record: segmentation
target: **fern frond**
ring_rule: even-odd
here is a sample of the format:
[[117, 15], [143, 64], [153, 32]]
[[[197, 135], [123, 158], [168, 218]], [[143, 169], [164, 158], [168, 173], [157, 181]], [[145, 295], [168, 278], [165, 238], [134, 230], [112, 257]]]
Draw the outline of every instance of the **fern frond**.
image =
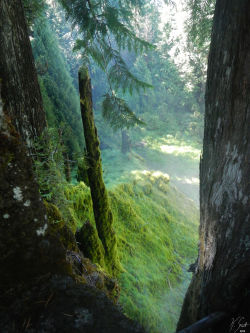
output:
[[113, 55], [114, 63], [109, 69], [108, 73], [108, 77], [111, 83], [113, 83], [117, 90], [118, 89], [120, 88], [124, 91], [122, 92], [129, 91], [131, 95], [132, 93], [135, 88], [138, 92], [140, 89], [152, 88], [152, 86], [151, 85], [140, 80], [134, 75], [130, 72], [126, 64], [120, 55], [119, 51], [113, 50], [112, 55]]

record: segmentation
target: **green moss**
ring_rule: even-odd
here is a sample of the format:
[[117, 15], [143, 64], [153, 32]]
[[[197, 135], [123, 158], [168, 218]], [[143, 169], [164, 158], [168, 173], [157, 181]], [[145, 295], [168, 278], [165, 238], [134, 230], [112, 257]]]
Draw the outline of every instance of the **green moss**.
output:
[[143, 189], [144, 194], [148, 196], [149, 195], [152, 193], [152, 185], [150, 184], [146, 184], [142, 187]]
[[[65, 190], [65, 194], [71, 205], [70, 211], [79, 229], [81, 227], [88, 221], [89, 228], [86, 229], [83, 236], [88, 245], [88, 250], [86, 247], [84, 252], [93, 262], [98, 263], [110, 273], [121, 270], [118, 261], [113, 257], [113, 253], [116, 252], [116, 242], [113, 241], [114, 233], [112, 226], [113, 221], [113, 217], [108, 215], [110, 211], [108, 210], [103, 210], [102, 213], [108, 223], [100, 226], [99, 231], [96, 227], [92, 201], [89, 188], [82, 182], [81, 182], [76, 186], [69, 185]], [[110, 250], [106, 251], [103, 242], [103, 235], [105, 235], [105, 245]], [[100, 200], [108, 200], [107, 194], [106, 196], [100, 197]], [[101, 233], [102, 239], [100, 236]]]
[[73, 217], [76, 222], [76, 224], [78, 227], [82, 226], [85, 221], [90, 220], [93, 224], [94, 222], [94, 218], [92, 202], [89, 188], [82, 182], [81, 181], [78, 185], [74, 186], [72, 185], [68, 185], [65, 189], [65, 194], [70, 204], [70, 210]]
[[121, 294], [120, 302], [128, 316], [139, 321], [148, 331], [157, 332], [166, 332], [174, 330], [188, 281], [191, 277], [186, 277], [187, 284], [183, 277], [183, 267], [194, 260], [197, 254], [198, 228], [198, 212], [191, 202], [169, 185], [169, 178], [161, 174], [141, 173], [133, 184], [125, 185], [120, 185], [110, 192], [111, 203], [115, 224], [115, 228], [118, 238], [118, 254], [125, 272], [120, 275]]
[[[194, 261], [197, 254], [198, 228], [198, 212], [192, 202], [170, 185], [168, 176], [161, 173], [145, 172], [138, 172], [131, 184], [120, 184], [108, 193], [109, 198], [104, 199], [110, 201], [114, 222], [114, 227], [118, 240], [118, 254], [122, 267], [122, 271], [119, 276], [119, 283], [121, 287], [121, 293], [120, 302], [128, 316], [138, 321], [151, 332], [165, 332], [174, 330], [187, 285], [190, 277], [186, 275], [184, 283], [183, 267]], [[89, 220], [94, 227], [94, 217], [89, 188], [85, 184], [81, 183], [76, 186], [68, 186], [67, 195], [73, 206], [76, 219], [79, 227]], [[85, 238], [92, 238], [86, 233]], [[95, 253], [88, 256], [96, 257]], [[106, 261], [102, 267], [106, 268]]]
[[53, 204], [46, 201], [44, 201], [45, 209], [46, 207], [47, 214], [49, 221], [52, 225], [57, 224], [61, 226], [63, 225], [64, 227], [65, 221], [64, 223], [63, 218], [58, 208]]
[[49, 224], [49, 228], [48, 233], [53, 236], [56, 236], [60, 241], [63, 245], [66, 250], [77, 250], [77, 246], [73, 231], [72, 231], [66, 223], [61, 214], [59, 210], [54, 204], [44, 201], [45, 206], [47, 213]]
[[103, 267], [105, 267], [104, 255], [105, 255], [104, 249], [100, 240], [97, 233], [96, 228], [89, 222], [91, 221], [86, 221], [83, 225], [80, 230], [76, 233], [76, 236], [78, 244], [79, 249], [83, 252], [84, 256], [90, 259], [93, 263], [97, 263], [101, 265]]
[[87, 173], [87, 168], [84, 158], [82, 158], [78, 160], [77, 176], [77, 180], [78, 182], [82, 181], [83, 182], [88, 186], [89, 186], [88, 174]]
[[[104, 257], [104, 250], [94, 225], [92, 225], [88, 220], [77, 233], [75, 239], [74, 231], [67, 224], [58, 208], [54, 204], [44, 201], [49, 223], [48, 234], [49, 238], [56, 238], [64, 248], [66, 255], [66, 261], [64, 264], [64, 269], [68, 275], [72, 276], [78, 283], [90, 283], [98, 289], [102, 290], [113, 302], [117, 301], [120, 290], [116, 280], [115, 280], [107, 273], [108, 269], [107, 269]], [[85, 185], [83, 184], [77, 187], [79, 192], [84, 194]], [[70, 186], [71, 191], [71, 195], [77, 193], [77, 191], [74, 187], [74, 192]], [[86, 198], [83, 197], [82, 203], [86, 203]], [[87, 198], [89, 194], [89, 189], [85, 193]], [[81, 208], [79, 201], [77, 208]], [[70, 195], [70, 189], [66, 192]], [[70, 209], [75, 212], [77, 217], [77, 211]], [[81, 250], [84, 256], [78, 251]], [[79, 260], [81, 260], [81, 264], [79, 266]]]

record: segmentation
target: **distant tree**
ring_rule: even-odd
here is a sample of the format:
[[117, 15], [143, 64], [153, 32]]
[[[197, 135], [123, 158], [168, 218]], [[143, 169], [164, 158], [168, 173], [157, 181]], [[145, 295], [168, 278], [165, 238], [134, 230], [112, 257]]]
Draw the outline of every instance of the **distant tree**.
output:
[[215, 5], [216, 0], [188, 0], [186, 5], [186, 9], [189, 13], [189, 17], [186, 23], [186, 30], [188, 34], [188, 41], [194, 45], [197, 50], [199, 50], [199, 53], [204, 52], [206, 55], [208, 52], [211, 38], [212, 22], [214, 13]]
[[72, 29], [70, 22], [66, 20], [66, 13], [64, 9], [60, 3], [56, 0], [51, 0], [47, 10], [46, 11], [46, 15], [51, 29], [56, 37], [58, 43], [60, 47], [60, 50], [63, 54], [68, 66], [75, 87], [78, 92], [78, 73], [79, 69], [82, 64], [82, 61], [80, 56], [80, 52], [72, 52], [75, 42], [78, 37], [77, 29]]
[[39, 77], [39, 81], [43, 98], [43, 103], [47, 118], [49, 127], [61, 128], [62, 138], [64, 143], [68, 149], [71, 157], [73, 153], [80, 152], [83, 148], [84, 144], [84, 140], [82, 131], [78, 93], [72, 82], [73, 80], [70, 75], [68, 67], [63, 54], [59, 46], [56, 38], [50, 27], [47, 17], [45, 15], [36, 20], [33, 28], [34, 30], [33, 38], [32, 42], [33, 52]]
[[211, 39], [212, 22], [214, 13], [215, 5], [215, 0], [188, 0], [185, 9], [188, 13], [188, 18], [186, 22], [187, 42], [187, 52], [189, 56], [189, 65], [192, 69], [191, 73], [188, 77], [201, 111], [204, 112], [204, 102], [205, 88], [207, 69], [207, 63], [209, 47]]

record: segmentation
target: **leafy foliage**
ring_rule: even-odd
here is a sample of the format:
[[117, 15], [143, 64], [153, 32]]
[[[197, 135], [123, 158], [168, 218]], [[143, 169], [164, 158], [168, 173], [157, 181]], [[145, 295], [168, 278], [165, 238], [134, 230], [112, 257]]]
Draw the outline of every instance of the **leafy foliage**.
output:
[[33, 24], [36, 19], [42, 16], [43, 13], [46, 6], [46, 4], [44, 0], [22, 0], [23, 5], [26, 19], [27, 23], [29, 26]]
[[[139, 8], [142, 6], [142, 1], [129, 2], [125, 5], [124, 1], [115, 2], [104, 0], [101, 1], [89, 0], [82, 1], [78, 0], [68, 1], [70, 0], [60, 0], [67, 13], [67, 17], [71, 20], [74, 28], [76, 26], [82, 38], [77, 40], [74, 50], [83, 52], [83, 59], [86, 63], [90, 63], [89, 57], [101, 68], [106, 75], [110, 92], [108, 96], [113, 96], [112, 91], [121, 89], [123, 93], [128, 90], [132, 95], [133, 89], [138, 90], [142, 88], [144, 89], [150, 87], [150, 85], [138, 79], [128, 68], [121, 54], [122, 50], [141, 52], [152, 48], [151, 44], [140, 38], [135, 34], [131, 27], [133, 19], [133, 14], [132, 9]], [[120, 98], [112, 98], [112, 103], [108, 106], [114, 106], [116, 102], [119, 103], [112, 111], [120, 110], [122, 104], [126, 106], [126, 112], [129, 108], [125, 101], [122, 103]], [[111, 120], [110, 124], [112, 125], [120, 120], [119, 127], [127, 127], [127, 121], [123, 122], [124, 118], [116, 117], [115, 121], [112, 121], [113, 117], [112, 116], [105, 118]], [[135, 115], [129, 119], [131, 127], [134, 119], [134, 125], [139, 123], [139, 119]], [[107, 114], [108, 109], [104, 109], [104, 114]], [[130, 108], [129, 114], [134, 113]], [[103, 105], [107, 105], [106, 101]]]
[[187, 3], [187, 8], [190, 14], [189, 19], [186, 24], [188, 34], [189, 42], [193, 43], [198, 50], [202, 51], [207, 53], [210, 42], [212, 23], [213, 16], [215, 7], [215, 0], [189, 0]]
[[64, 171], [64, 160], [63, 153], [65, 149], [62, 144], [60, 134], [57, 128], [49, 128], [44, 131], [42, 136], [38, 138], [34, 145], [36, 153], [34, 157], [34, 163], [36, 176], [39, 186], [40, 192], [43, 198], [59, 207], [63, 210], [66, 203], [64, 193], [64, 188], [67, 182], [66, 181]]
[[200, 108], [204, 112], [204, 105], [205, 85], [206, 79], [207, 65], [208, 53], [210, 44], [211, 36], [212, 22], [215, 6], [215, 0], [190, 0], [187, 2], [186, 9], [189, 14], [188, 20], [186, 21], [187, 43], [187, 47], [189, 54], [189, 66], [191, 67], [192, 71], [188, 78], [187, 78], [192, 84], [195, 96]]
[[126, 127], [127, 129], [134, 126], [135, 124], [139, 125], [143, 125], [144, 123], [136, 117], [127, 104], [124, 100], [118, 97], [117, 97], [113, 94], [111, 95], [107, 93], [103, 101], [103, 106], [102, 110], [103, 118], [108, 121], [111, 126], [114, 130], [116, 130], [122, 127]]

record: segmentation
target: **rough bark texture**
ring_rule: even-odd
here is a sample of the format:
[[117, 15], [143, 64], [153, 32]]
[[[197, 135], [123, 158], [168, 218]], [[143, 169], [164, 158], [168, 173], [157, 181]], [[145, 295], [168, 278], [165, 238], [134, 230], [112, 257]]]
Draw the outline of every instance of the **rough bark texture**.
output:
[[11, 119], [13, 124], [27, 146], [30, 147], [33, 139], [40, 135], [46, 125], [45, 114], [43, 110], [42, 100], [37, 77], [34, 67], [34, 63], [31, 46], [27, 32], [27, 27], [25, 22], [21, 0], [0, 0], [0, 78], [2, 81], [2, 97], [5, 102], [6, 106], [5, 110]]
[[[34, 133], [38, 133], [42, 128], [35, 128], [34, 119], [28, 116], [32, 114], [34, 105], [30, 103], [34, 96], [40, 96], [39, 87], [35, 79], [33, 87], [26, 81], [33, 80], [36, 75], [33, 60], [29, 64], [23, 59], [29, 58], [31, 49], [20, 1], [8, 1], [2, 0], [0, 4], [0, 34], [1, 38], [0, 59], [0, 72], [1, 82], [0, 97], [1, 101], [0, 120], [0, 254], [1, 279], [0, 286], [9, 287], [14, 283], [22, 280], [27, 281], [49, 271], [64, 271], [66, 262], [63, 249], [56, 239], [44, 238], [48, 227], [46, 212], [40, 196], [37, 184], [34, 178], [32, 162], [23, 141], [29, 141]], [[42, 100], [37, 100], [36, 110], [42, 111]], [[23, 137], [15, 130], [19, 128]], [[32, 72], [31, 78], [27, 77]]]
[[105, 252], [105, 260], [107, 268], [111, 272], [115, 272], [118, 267], [116, 248], [116, 239], [113, 227], [113, 216], [110, 207], [107, 193], [103, 179], [99, 138], [98, 140], [97, 130], [95, 126], [92, 105], [92, 98], [91, 81], [88, 74], [88, 70], [82, 67], [79, 72], [79, 85], [81, 108], [82, 121], [83, 123], [86, 146], [88, 162], [88, 178], [90, 187], [96, 226], [99, 237], [102, 242]]
[[220, 332], [228, 332], [232, 317], [244, 316], [250, 324], [250, 216], [249, 185], [250, 165], [249, 167], [250, 140], [250, 4], [249, 0], [217, 0], [209, 59], [206, 98], [205, 127], [203, 153], [200, 168], [200, 201], [201, 215], [199, 252], [198, 265], [185, 299], [178, 327], [183, 328], [213, 312], [220, 311], [226, 312], [228, 316], [221, 325]]

